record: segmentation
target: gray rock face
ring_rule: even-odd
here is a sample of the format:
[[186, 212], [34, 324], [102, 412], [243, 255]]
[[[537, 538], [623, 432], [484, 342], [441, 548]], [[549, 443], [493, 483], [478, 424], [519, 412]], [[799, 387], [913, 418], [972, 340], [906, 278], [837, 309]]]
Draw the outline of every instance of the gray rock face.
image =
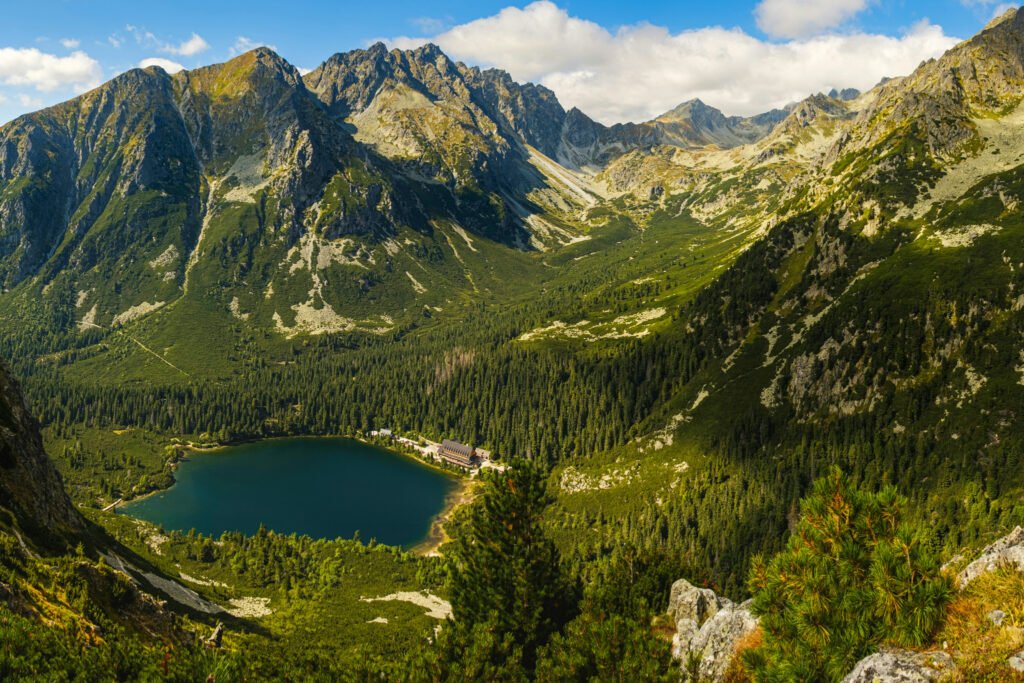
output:
[[668, 612], [675, 622], [685, 619], [694, 620], [699, 626], [712, 616], [729, 601], [716, 595], [713, 590], [697, 588], [684, 579], [680, 579], [672, 584]]
[[675, 622], [676, 628], [672, 650], [673, 657], [681, 661], [684, 669], [691, 658], [699, 659], [698, 674], [701, 681], [718, 681], [722, 679], [731, 661], [736, 645], [740, 639], [757, 628], [758, 621], [749, 610], [749, 602], [738, 605], [708, 589], [697, 588], [685, 580], [679, 580], [673, 584], [670, 595], [669, 614]]
[[60, 475], [44, 451], [37, 423], [30, 413], [18, 385], [9, 374], [7, 367], [0, 363], [0, 508], [5, 508], [13, 514], [19, 527], [36, 541], [47, 545], [54, 544], [62, 537], [85, 528], [85, 523], [65, 493]]
[[956, 668], [951, 656], [941, 651], [922, 653], [898, 650], [890, 650], [873, 654], [861, 660], [849, 674], [843, 679], [842, 683], [923, 683], [937, 680], [949, 674]]
[[737, 643], [745, 636], [754, 631], [758, 625], [758, 619], [749, 611], [750, 601], [737, 605], [729, 604], [720, 610], [704, 624], [690, 644], [690, 652], [700, 655], [699, 675], [701, 681], [718, 681], [722, 680], [732, 660]]
[[992, 571], [1002, 564], [1013, 565], [1020, 571], [1024, 571], [1024, 529], [1017, 527], [1014, 531], [985, 548], [979, 558], [969, 564], [959, 575], [959, 583], [962, 589], [981, 574]]
[[696, 621], [686, 618], [676, 621], [676, 632], [673, 637], [672, 646], [672, 657], [685, 663], [690, 651], [690, 646], [697, 635], [700, 629]]

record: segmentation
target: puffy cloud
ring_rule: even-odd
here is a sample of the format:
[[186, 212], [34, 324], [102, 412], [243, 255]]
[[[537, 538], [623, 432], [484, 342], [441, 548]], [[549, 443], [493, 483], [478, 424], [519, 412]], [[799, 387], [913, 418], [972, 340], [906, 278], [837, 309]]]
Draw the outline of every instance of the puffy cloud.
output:
[[[166, 53], [181, 56], [193, 56], [207, 50], [210, 46], [201, 36], [193, 32], [189, 39], [175, 45], [161, 40], [152, 32], [138, 26], [129, 24], [125, 26], [125, 31], [133, 37], [138, 45], [156, 49]], [[120, 47], [124, 40], [115, 34], [107, 39], [115, 47]]]
[[162, 49], [171, 54], [183, 56], [193, 56], [208, 49], [209, 45], [202, 37], [193, 32], [191, 36], [188, 40], [182, 42], [176, 46], [172, 45], [164, 45]]
[[805, 0], [762, 0], [755, 10], [755, 15], [759, 28], [769, 35], [784, 38], [801, 38], [817, 34], [839, 26], [868, 7], [870, 0], [816, 0], [812, 3]]
[[76, 51], [63, 57], [43, 52], [35, 48], [6, 48], [0, 48], [0, 84], [17, 86], [30, 86], [40, 91], [51, 91], [63, 87], [70, 87], [79, 90], [98, 85], [102, 75], [100, 64], [83, 51]]
[[456, 26], [431, 38], [396, 38], [389, 41], [396, 47], [409, 48], [433, 41], [454, 58], [474, 64], [504, 68], [517, 80], [538, 82], [554, 90], [565, 107], [575, 106], [604, 123], [648, 120], [695, 96], [730, 114], [752, 115], [834, 88], [869, 89], [885, 76], [907, 75], [924, 60], [939, 55], [958, 42], [939, 27], [922, 21], [897, 37], [862, 33], [825, 35], [779, 43], [757, 39], [741, 30], [712, 27], [673, 33], [665, 28], [645, 23], [621, 27], [613, 33], [593, 22], [574, 17], [551, 2], [541, 1], [522, 8], [509, 7], [492, 16]]
[[244, 36], [238, 36], [233, 46], [229, 50], [230, 56], [236, 56], [260, 47], [265, 47], [275, 51], [277, 50], [276, 46]]
[[173, 74], [183, 70], [185, 67], [181, 64], [167, 59], [154, 57], [141, 60], [138, 64], [139, 68], [146, 68], [152, 66], [156, 66], [161, 68], [169, 74]]
[[80, 40], [76, 39], [65, 38], [60, 40], [61, 45], [67, 49], [77, 49], [80, 45]]

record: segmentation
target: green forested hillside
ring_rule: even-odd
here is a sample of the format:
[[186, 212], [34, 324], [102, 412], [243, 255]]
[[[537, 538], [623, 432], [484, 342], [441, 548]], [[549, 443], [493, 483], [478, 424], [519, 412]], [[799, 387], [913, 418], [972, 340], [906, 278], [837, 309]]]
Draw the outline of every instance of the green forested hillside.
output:
[[[468, 652], [482, 662], [472, 675], [558, 677], [619, 658], [653, 681], [666, 671], [642, 666], [639, 653], [663, 653], [659, 621], [672, 580], [683, 577], [742, 601], [757, 557], [783, 551], [814, 481], [838, 468], [865, 497], [892, 487], [907, 500], [901, 512], [928, 558], [950, 559], [1024, 523], [1024, 239], [1024, 109], [1024, 12], [1012, 12], [942, 57], [857, 97], [814, 96], [783, 114], [729, 122], [690, 104], [648, 125], [606, 129], [560, 106], [549, 91], [452, 62], [434, 47], [388, 52], [381, 46], [333, 57], [305, 78], [270, 50], [260, 49], [223, 64], [169, 76], [158, 69], [128, 72], [93, 92], [0, 128], [0, 351], [20, 378], [72, 501], [88, 511], [92, 539], [82, 547], [90, 568], [113, 539], [155, 573], [193, 576], [204, 600], [268, 599], [274, 614], [232, 621], [224, 657], [244, 678], [280, 671], [343, 672], [360, 657], [400, 679], [416, 661], [438, 678], [466, 673], [453, 664]], [[180, 443], [213, 444], [283, 435], [358, 435], [385, 428], [432, 439], [459, 437], [517, 465], [502, 482], [529, 487], [526, 499], [486, 497], [448, 525], [456, 540], [437, 560], [349, 541], [317, 541], [266, 534], [209, 539], [169, 534], [99, 511], [110, 503], [171, 485]], [[485, 609], [495, 594], [463, 595], [450, 584], [475, 556], [466, 541], [511, 513], [531, 520], [520, 531], [547, 561], [508, 579], [572, 597], [558, 614], [520, 613], [537, 637]], [[396, 660], [430, 635], [431, 617], [403, 603], [404, 630], [382, 639], [361, 596], [407, 589], [449, 596], [468, 616], [408, 662]], [[586, 637], [607, 638], [608, 652], [576, 651]], [[32, 587], [36, 570], [20, 568], [20, 582]], [[853, 650], [877, 647], [875, 635]]]

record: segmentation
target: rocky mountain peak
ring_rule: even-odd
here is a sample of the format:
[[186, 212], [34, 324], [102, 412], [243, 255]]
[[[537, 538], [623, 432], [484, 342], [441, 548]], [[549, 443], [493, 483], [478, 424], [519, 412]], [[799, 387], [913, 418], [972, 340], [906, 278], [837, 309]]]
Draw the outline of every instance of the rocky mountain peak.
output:
[[421, 61], [434, 61], [441, 58], [449, 62], [447, 55], [443, 52], [439, 46], [433, 43], [427, 43], [409, 52]]
[[834, 99], [842, 101], [851, 101], [857, 99], [862, 94], [858, 89], [852, 88], [846, 88], [841, 90], [834, 88], [829, 91], [828, 96]]
[[661, 122], [668, 122], [689, 121], [695, 126], [702, 128], [713, 128], [729, 124], [729, 119], [719, 110], [706, 104], [701, 99], [691, 99], [679, 105], [665, 114], [654, 120]]

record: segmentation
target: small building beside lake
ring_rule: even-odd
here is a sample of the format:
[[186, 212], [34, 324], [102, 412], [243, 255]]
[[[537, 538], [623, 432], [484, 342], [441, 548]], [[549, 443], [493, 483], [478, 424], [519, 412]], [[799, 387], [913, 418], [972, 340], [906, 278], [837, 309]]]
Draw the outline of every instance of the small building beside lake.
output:
[[438, 449], [438, 454], [442, 460], [461, 467], [468, 468], [472, 468], [479, 465], [479, 458], [475, 448], [451, 439], [444, 439]]

